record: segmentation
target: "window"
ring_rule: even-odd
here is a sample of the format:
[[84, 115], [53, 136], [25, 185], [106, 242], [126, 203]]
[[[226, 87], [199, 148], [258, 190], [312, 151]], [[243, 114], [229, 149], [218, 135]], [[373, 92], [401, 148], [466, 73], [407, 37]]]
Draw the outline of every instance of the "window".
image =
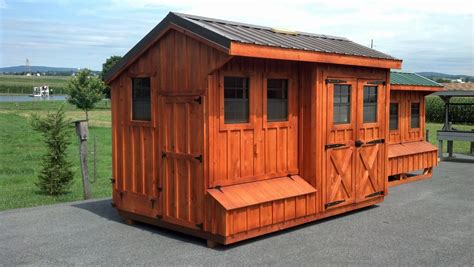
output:
[[411, 103], [411, 128], [419, 128], [420, 126], [420, 103]]
[[363, 103], [363, 121], [364, 123], [369, 122], [376, 122], [377, 120], [377, 86], [364, 86]]
[[143, 121], [151, 121], [151, 103], [150, 98], [151, 100], [150, 85], [150, 78], [133, 78], [132, 81], [132, 120]]
[[288, 79], [267, 79], [267, 121], [288, 121]]
[[351, 106], [350, 102], [351, 102], [350, 96], [351, 92], [351, 86], [347, 85], [335, 84], [334, 87], [334, 99], [333, 114], [334, 112], [333, 118], [334, 124], [341, 124], [350, 123], [351, 113]]
[[390, 107], [389, 122], [389, 129], [392, 130], [398, 130], [398, 103], [390, 103]]
[[249, 123], [249, 78], [245, 77], [224, 77], [224, 123]]

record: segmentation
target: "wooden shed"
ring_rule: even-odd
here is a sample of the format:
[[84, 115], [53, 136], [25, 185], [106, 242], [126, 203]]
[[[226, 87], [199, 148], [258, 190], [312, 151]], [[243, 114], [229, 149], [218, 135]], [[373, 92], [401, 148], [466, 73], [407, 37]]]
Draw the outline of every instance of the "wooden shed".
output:
[[441, 90], [444, 86], [429, 79], [414, 73], [398, 72], [391, 72], [391, 85], [389, 113], [388, 162], [388, 168], [387, 172], [389, 176], [390, 185], [398, 185], [408, 182], [431, 178], [433, 167], [438, 165], [437, 147], [426, 141], [425, 108], [425, 96]]
[[344, 38], [283, 30], [175, 13], [170, 14], [139, 42], [106, 76], [112, 96], [113, 162], [113, 204], [124, 217], [195, 235], [207, 239], [209, 243], [227, 244], [368, 206], [381, 202], [388, 193], [388, 156], [387, 141], [392, 139], [389, 130], [390, 86], [390, 69], [400, 69], [402, 61]]

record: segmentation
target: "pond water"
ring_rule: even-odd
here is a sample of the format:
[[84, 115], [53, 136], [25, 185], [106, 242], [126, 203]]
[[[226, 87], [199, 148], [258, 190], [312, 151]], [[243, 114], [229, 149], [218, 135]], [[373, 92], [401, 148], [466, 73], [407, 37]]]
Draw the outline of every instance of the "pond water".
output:
[[66, 100], [67, 95], [54, 95], [47, 97], [34, 97], [27, 95], [0, 95], [0, 102], [26, 102], [35, 101], [54, 100]]

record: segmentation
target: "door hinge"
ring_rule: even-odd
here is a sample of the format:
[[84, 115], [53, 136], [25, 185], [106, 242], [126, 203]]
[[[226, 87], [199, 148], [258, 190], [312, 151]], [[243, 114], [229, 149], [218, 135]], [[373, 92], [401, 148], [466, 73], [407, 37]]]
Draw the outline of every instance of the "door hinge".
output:
[[223, 193], [222, 186], [221, 185], [217, 185], [213, 188], [221, 192], [222, 193]]
[[325, 150], [334, 148], [343, 147], [346, 145], [344, 144], [328, 144], [326, 145], [325, 146]]
[[166, 152], [162, 152], [162, 159], [166, 158], [167, 156]]
[[203, 228], [203, 223], [198, 223], [200, 224], [196, 224], [196, 228], [197, 226], [201, 231]]
[[193, 100], [199, 104], [202, 104], [202, 98], [203, 97], [199, 96]]
[[367, 144], [381, 144], [385, 143], [385, 139], [375, 139], [377, 140], [373, 140], [366, 143]]
[[334, 84], [343, 83], [347, 83], [347, 81], [338, 79], [326, 79], [326, 84]]
[[201, 155], [197, 156], [196, 155], [195, 159], [202, 163], [203, 159], [203, 156]]
[[344, 200], [338, 200], [340, 201], [336, 201], [328, 203], [325, 204], [325, 208], [329, 208], [330, 207], [335, 206], [344, 202], [346, 201]]
[[383, 191], [378, 191], [380, 192], [377, 192], [367, 195], [366, 198], [369, 198], [381, 195], [383, 195]]

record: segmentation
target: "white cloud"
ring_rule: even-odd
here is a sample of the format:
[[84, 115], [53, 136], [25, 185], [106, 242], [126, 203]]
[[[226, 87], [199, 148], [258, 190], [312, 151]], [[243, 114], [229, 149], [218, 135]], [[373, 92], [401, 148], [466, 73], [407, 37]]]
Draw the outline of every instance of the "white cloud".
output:
[[[44, 43], [43, 47], [71, 46], [80, 49], [102, 49], [105, 56], [112, 54], [123, 54], [159, 22], [168, 11], [173, 11], [252, 24], [346, 37], [367, 46], [373, 38], [377, 49], [405, 60], [404, 65], [412, 70], [441, 70], [445, 67], [456, 73], [454, 61], [459, 61], [459, 67], [457, 71], [469, 74], [474, 72], [473, 22], [474, 12], [474, 1], [456, 0], [445, 1], [431, 0], [351, 0], [314, 0], [270, 1], [248, 0], [235, 1], [151, 0], [99, 0], [82, 5], [72, 0], [41, 0], [42, 9], [51, 5], [60, 6], [64, 9], [73, 9], [81, 21], [73, 20], [55, 21], [53, 17], [38, 23], [38, 34], [34, 35], [27, 29], [21, 29], [22, 23], [12, 21], [15, 32], [23, 34], [23, 40], [30, 49], [34, 42]], [[42, 33], [58, 44], [51, 44], [37, 40]], [[38, 3], [39, 0], [18, 0]], [[5, 4], [5, 0], [0, 0], [0, 7]]]

